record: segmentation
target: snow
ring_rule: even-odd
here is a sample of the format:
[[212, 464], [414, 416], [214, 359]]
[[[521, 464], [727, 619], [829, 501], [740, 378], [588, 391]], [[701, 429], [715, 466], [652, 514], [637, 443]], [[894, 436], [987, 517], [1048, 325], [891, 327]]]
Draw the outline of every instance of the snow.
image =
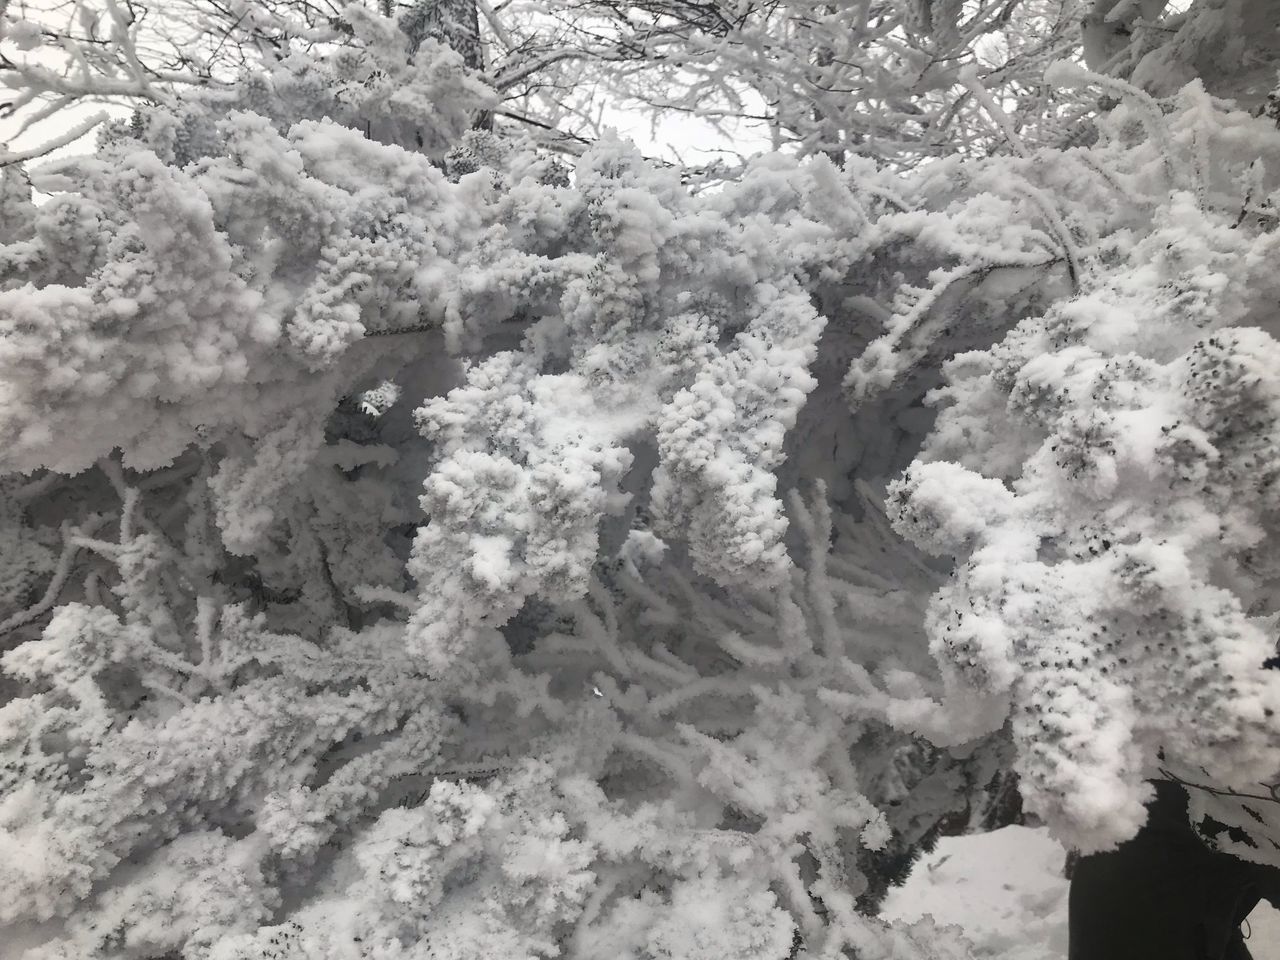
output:
[[1280, 960], [1280, 912], [1263, 900], [1248, 917], [1248, 939], [1247, 944], [1253, 956], [1253, 960]]
[[959, 926], [974, 944], [976, 957], [999, 957], [1003, 960], [1040, 960], [1067, 956], [1067, 881], [1061, 876], [1065, 850], [1042, 829], [1011, 826], [983, 835], [942, 838], [933, 851], [920, 859], [904, 886], [891, 890], [883, 906], [882, 917], [912, 922], [930, 914], [939, 924]]
[[[975, 947], [975, 956], [1010, 960], [1066, 960], [1068, 881], [1062, 877], [1065, 850], [1042, 828], [1011, 826], [985, 834], [942, 838], [932, 852], [921, 858], [904, 884], [888, 893], [881, 914], [886, 919], [913, 922], [929, 914], [938, 924], [958, 926]], [[1249, 917], [1247, 933], [1253, 960], [1280, 960], [1280, 912], [1263, 900]]]

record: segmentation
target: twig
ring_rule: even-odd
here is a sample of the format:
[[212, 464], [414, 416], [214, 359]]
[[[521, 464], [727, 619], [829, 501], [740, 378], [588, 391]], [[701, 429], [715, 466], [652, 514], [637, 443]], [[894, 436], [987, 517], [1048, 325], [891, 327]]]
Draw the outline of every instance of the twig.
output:
[[47, 141], [38, 147], [19, 151], [7, 151], [0, 154], [0, 168], [24, 162], [44, 156], [56, 149], [74, 142], [82, 137], [109, 118], [105, 111], [101, 111], [76, 125], [66, 132]]
[[64, 544], [52, 578], [42, 599], [30, 607], [11, 616], [0, 623], [0, 635], [4, 635], [38, 618], [52, 608], [65, 585], [70, 574], [75, 556], [82, 544], [81, 538], [91, 536], [105, 521], [105, 517], [98, 516], [89, 519], [83, 526], [77, 529], [64, 526], [63, 531]]

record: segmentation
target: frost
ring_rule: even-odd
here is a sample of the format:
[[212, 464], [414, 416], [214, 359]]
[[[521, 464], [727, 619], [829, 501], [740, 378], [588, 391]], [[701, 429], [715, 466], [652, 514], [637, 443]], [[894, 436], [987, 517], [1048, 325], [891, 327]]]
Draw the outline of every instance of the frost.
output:
[[[1147, 93], [1150, 49], [1116, 76], [1059, 66], [1050, 76], [1115, 99], [1090, 145], [1046, 146], [1028, 117], [990, 116], [1001, 148], [885, 171], [863, 156], [758, 157], [713, 190], [610, 136], [557, 155], [507, 126], [522, 95], [484, 85], [466, 27], [419, 3], [399, 28], [360, 4], [229, 81], [161, 97], [104, 126], [93, 154], [0, 176], [0, 932], [25, 960], [145, 958], [745, 958], [840, 957], [957, 960], [978, 950], [933, 922], [887, 922], [877, 908], [941, 832], [992, 830], [1028, 811], [1074, 848], [1098, 850], [1133, 836], [1156, 775], [1191, 783], [1194, 812], [1235, 828], [1215, 842], [1246, 858], [1273, 860], [1276, 815], [1251, 805], [1280, 769], [1275, 643], [1280, 433], [1275, 123], [1220, 103], [1198, 83]], [[962, 78], [989, 112], [1004, 109], [969, 71]], [[264, 7], [235, 2], [252, 26]]]

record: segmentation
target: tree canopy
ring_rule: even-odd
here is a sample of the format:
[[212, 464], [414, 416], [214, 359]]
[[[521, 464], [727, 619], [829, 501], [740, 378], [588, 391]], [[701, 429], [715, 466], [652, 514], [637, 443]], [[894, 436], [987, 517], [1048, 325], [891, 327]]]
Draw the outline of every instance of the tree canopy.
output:
[[[0, 154], [0, 939], [22, 960], [554, 957], [937, 960], [975, 955], [955, 930], [878, 919], [883, 894], [940, 835], [1033, 821], [1079, 852], [1111, 848], [1140, 829], [1154, 776], [1185, 782], [1209, 842], [1243, 859], [1280, 864], [1280, 682], [1276, 646], [1280, 453], [1278, 26], [1266, 0], [858, 0], [852, 3], [346, 2], [0, 0], [0, 79], [23, 144]], [[605, 130], [609, 110], [705, 117], [724, 139], [759, 123], [777, 150], [709, 167], [651, 157]]]

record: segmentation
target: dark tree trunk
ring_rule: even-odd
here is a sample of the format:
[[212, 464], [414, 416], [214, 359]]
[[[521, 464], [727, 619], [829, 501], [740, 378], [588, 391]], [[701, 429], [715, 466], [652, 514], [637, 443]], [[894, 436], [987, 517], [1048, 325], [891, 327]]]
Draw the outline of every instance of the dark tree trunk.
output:
[[[426, 38], [434, 39], [459, 53], [468, 68], [480, 72], [485, 69], [483, 49], [480, 38], [478, 6], [474, 0], [419, 0], [401, 19], [401, 27], [409, 39], [409, 53], [412, 57]], [[492, 129], [492, 114], [484, 110], [477, 117], [473, 125], [476, 129]]]
[[1079, 858], [1072, 873], [1069, 909], [1069, 960], [1246, 960], [1250, 956], [1239, 926], [1261, 898], [1280, 899], [1280, 872], [1210, 849], [1199, 838], [1187, 818], [1185, 792], [1177, 783], [1157, 782], [1157, 798], [1149, 806], [1149, 820], [1136, 837], [1115, 850]]

